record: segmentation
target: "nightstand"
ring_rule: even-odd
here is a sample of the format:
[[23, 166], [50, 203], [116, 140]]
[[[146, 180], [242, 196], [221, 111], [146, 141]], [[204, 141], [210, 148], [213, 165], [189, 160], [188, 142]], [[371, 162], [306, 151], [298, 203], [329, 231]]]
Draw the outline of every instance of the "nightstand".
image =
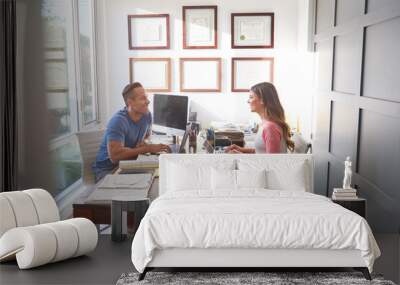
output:
[[347, 209], [352, 211], [356, 213], [364, 218], [366, 218], [366, 199], [362, 198], [359, 198], [355, 199], [351, 199], [353, 200], [347, 199], [349, 200], [341, 199], [332, 199], [333, 202], [338, 204]]

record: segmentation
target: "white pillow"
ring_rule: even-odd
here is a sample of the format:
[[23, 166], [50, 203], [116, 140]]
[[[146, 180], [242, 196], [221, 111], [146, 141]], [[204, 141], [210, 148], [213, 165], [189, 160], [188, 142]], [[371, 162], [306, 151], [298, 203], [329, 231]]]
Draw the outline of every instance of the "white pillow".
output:
[[168, 180], [168, 189], [172, 191], [199, 190], [197, 189], [210, 189], [210, 169], [207, 167], [198, 167], [200, 166], [187, 167], [186, 165], [171, 163], [170, 162], [168, 172], [169, 173]]
[[262, 170], [236, 170], [236, 175], [237, 187], [238, 189], [243, 188], [265, 188], [267, 187], [267, 183], [266, 170], [264, 169]]
[[211, 189], [216, 191], [221, 190], [236, 190], [236, 171], [234, 170], [226, 169], [222, 169], [213, 167], [211, 170]]
[[211, 175], [211, 187], [213, 191], [229, 190], [231, 191], [246, 188], [267, 188], [266, 174], [266, 170], [232, 170], [212, 168]]
[[204, 190], [211, 190], [212, 187], [211, 182], [211, 168], [222, 169], [226, 171], [234, 169], [235, 165], [235, 161], [220, 161], [214, 161], [213, 164], [207, 164], [206, 162], [202, 164], [196, 163], [192, 163], [189, 161], [178, 163], [171, 162], [166, 166], [168, 167], [167, 174], [168, 174], [167, 181], [167, 191]]
[[237, 162], [239, 170], [256, 170], [265, 169], [266, 171], [267, 188], [275, 190], [311, 191], [312, 180], [310, 180], [311, 176], [310, 161], [307, 159], [298, 159], [289, 154], [285, 154], [286, 158], [271, 155], [264, 158], [246, 159], [239, 159]]
[[305, 163], [295, 165], [289, 170], [284, 171], [276, 169], [271, 169], [266, 171], [267, 181], [267, 189], [278, 190], [301, 191], [306, 191], [308, 182], [306, 178], [306, 167]]

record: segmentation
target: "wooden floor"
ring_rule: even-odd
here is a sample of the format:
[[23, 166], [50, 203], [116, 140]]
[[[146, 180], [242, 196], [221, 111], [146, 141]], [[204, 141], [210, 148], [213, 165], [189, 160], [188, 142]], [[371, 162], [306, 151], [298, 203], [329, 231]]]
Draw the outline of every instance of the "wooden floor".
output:
[[[134, 271], [130, 256], [131, 240], [127, 240], [123, 242], [119, 243], [112, 242], [109, 235], [101, 235], [96, 250], [87, 256], [84, 256], [28, 270], [19, 270], [15, 262], [9, 262], [0, 265], [0, 285], [23, 284], [115, 284], [119, 277], [122, 273]], [[382, 252], [382, 257], [377, 260], [375, 265], [374, 272], [383, 274], [385, 278], [393, 281], [399, 285], [400, 260], [400, 241], [398, 235], [375, 235]]]
[[19, 270], [15, 262], [9, 262], [0, 265], [0, 285], [23, 284], [115, 284], [122, 273], [135, 271], [130, 258], [131, 241], [127, 240], [120, 243], [116, 243], [111, 241], [110, 235], [100, 235], [97, 249], [87, 256], [83, 256], [27, 270]]

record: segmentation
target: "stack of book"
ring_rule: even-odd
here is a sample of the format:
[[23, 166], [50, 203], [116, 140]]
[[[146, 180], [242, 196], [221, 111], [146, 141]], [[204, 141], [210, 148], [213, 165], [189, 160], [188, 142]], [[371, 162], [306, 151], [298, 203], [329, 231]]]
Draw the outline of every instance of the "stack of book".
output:
[[351, 200], [358, 199], [357, 194], [357, 190], [352, 188], [348, 189], [338, 188], [334, 188], [333, 194], [332, 195], [332, 199], [337, 200]]
[[158, 155], [139, 155], [137, 159], [135, 160], [121, 160], [119, 163], [119, 174], [135, 173], [139, 173], [154, 172], [159, 166]]
[[147, 197], [148, 192], [150, 188], [153, 179], [153, 175], [149, 173], [141, 173], [137, 174], [125, 174], [121, 175], [113, 174], [106, 175], [103, 180], [101, 180], [97, 186], [95, 191], [91, 193], [87, 199], [89, 201], [111, 201], [113, 197], [124, 197], [127, 199], [133, 199], [143, 197]]

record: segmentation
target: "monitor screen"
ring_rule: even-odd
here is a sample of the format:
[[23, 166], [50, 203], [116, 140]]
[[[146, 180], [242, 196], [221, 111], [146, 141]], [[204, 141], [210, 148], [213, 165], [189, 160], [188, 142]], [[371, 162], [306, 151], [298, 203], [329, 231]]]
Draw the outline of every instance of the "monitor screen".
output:
[[154, 94], [153, 103], [153, 124], [161, 126], [168, 128], [181, 130], [185, 131], [187, 123], [188, 115], [188, 97], [181, 95], [170, 95]]

